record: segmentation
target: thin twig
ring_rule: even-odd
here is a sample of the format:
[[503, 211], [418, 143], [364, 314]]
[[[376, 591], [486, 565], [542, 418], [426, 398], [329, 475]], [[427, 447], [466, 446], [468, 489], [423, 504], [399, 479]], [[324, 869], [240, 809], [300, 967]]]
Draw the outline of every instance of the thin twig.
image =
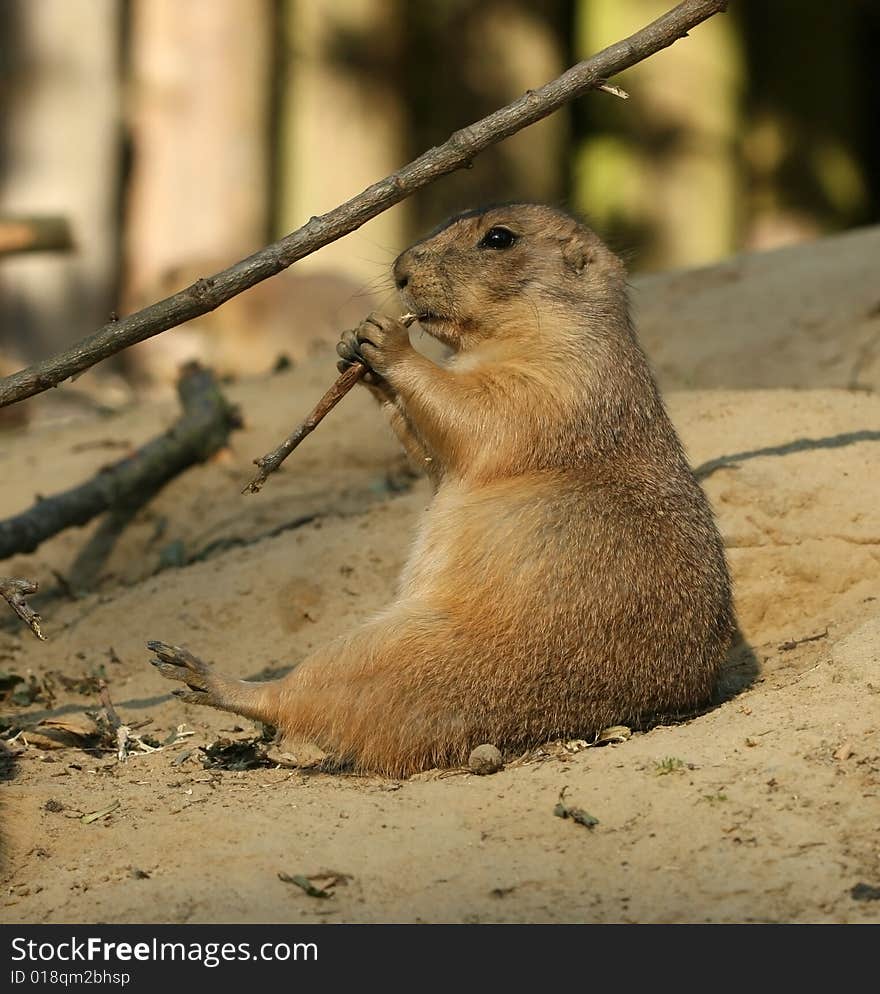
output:
[[115, 733], [117, 729], [121, 727], [122, 722], [111, 700], [108, 687], [103, 682], [100, 691], [100, 700], [106, 714], [111, 730]]
[[[241, 493], [246, 494], [255, 494], [259, 492], [269, 475], [275, 472], [296, 447], [312, 432], [323, 419], [368, 371], [362, 363], [355, 363], [340, 374], [305, 420], [275, 449], [254, 461], [260, 471]], [[399, 320], [406, 328], [416, 320], [417, 314], [403, 314]]]
[[607, 83], [604, 83], [597, 86], [597, 89], [618, 97], [624, 100], [629, 99], [629, 94], [621, 88]]
[[52, 387], [128, 347], [217, 308], [231, 298], [350, 232], [444, 175], [470, 165], [476, 154], [546, 117], [570, 101], [599, 86], [607, 86], [607, 80], [674, 43], [701, 22], [726, 9], [727, 0], [686, 0], [630, 37], [612, 45], [538, 89], [527, 91], [522, 97], [485, 118], [454, 133], [445, 143], [431, 150], [328, 213], [311, 219], [305, 226], [230, 267], [136, 313], [111, 322], [67, 350], [0, 380], [0, 408], [32, 396]]
[[162, 747], [149, 745], [138, 735], [134, 731], [131, 725], [123, 723], [111, 700], [108, 687], [104, 683], [100, 690], [100, 700], [105, 713], [110, 732], [114, 735], [118, 762], [123, 763], [130, 757], [132, 743], [136, 746], [139, 752], [143, 754], [161, 751]]
[[355, 363], [340, 374], [305, 420], [275, 449], [254, 461], [260, 471], [241, 493], [246, 494], [255, 494], [259, 492], [269, 475], [277, 470], [290, 453], [298, 446], [303, 439], [315, 429], [320, 422], [368, 371], [362, 363]]
[[796, 648], [800, 645], [824, 639], [829, 635], [827, 626], [824, 631], [814, 635], [797, 639], [785, 641], [777, 646], [778, 651], [790, 651]]
[[36, 582], [21, 578], [0, 578], [0, 594], [7, 602], [12, 609], [31, 630], [38, 639], [46, 641], [46, 637], [42, 633], [40, 625], [40, 616], [31, 609], [27, 603], [25, 598], [39, 589]]

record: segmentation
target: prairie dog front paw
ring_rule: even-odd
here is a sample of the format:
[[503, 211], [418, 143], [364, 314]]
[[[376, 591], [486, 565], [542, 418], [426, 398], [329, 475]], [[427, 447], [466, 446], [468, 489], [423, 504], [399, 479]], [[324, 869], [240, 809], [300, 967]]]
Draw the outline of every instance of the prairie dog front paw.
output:
[[368, 369], [383, 378], [395, 364], [413, 352], [407, 327], [400, 321], [378, 312], [373, 312], [351, 333], [347, 333], [337, 347], [337, 352], [343, 360], [348, 360], [350, 356], [355, 356], [366, 365]]

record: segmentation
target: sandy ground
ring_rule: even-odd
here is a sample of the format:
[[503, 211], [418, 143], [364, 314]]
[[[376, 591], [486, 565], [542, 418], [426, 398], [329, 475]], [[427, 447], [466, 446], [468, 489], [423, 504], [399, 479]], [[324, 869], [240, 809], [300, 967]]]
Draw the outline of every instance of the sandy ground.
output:
[[[729, 551], [744, 642], [729, 658], [715, 706], [697, 718], [657, 727], [601, 749], [553, 745], [489, 778], [447, 770], [401, 782], [266, 766], [245, 770], [204, 767], [202, 749], [219, 738], [252, 739], [250, 723], [179, 703], [147, 662], [146, 639], [180, 640], [234, 674], [252, 678], [287, 668], [318, 644], [367, 617], [388, 600], [429, 489], [406, 475], [393, 441], [368, 397], [350, 395], [258, 497], [240, 497], [253, 457], [272, 447], [334, 375], [330, 356], [228, 390], [248, 418], [228, 452], [170, 484], [124, 534], [94, 593], [50, 596], [41, 606], [48, 643], [39, 643], [10, 616], [0, 618], [0, 671], [36, 680], [36, 699], [4, 709], [10, 752], [0, 793], [3, 855], [0, 919], [11, 922], [419, 921], [516, 922], [877, 921], [880, 912], [880, 802], [880, 397], [867, 388], [880, 324], [877, 230], [701, 272], [639, 281], [637, 299], [648, 347], [666, 384], [668, 406], [715, 507]], [[175, 407], [149, 404], [108, 415], [82, 413], [5, 432], [0, 443], [0, 518], [21, 511], [33, 498], [74, 484], [171, 423]], [[94, 676], [103, 676], [122, 719], [161, 743], [183, 724], [191, 735], [121, 765], [111, 751], [38, 747], [40, 720], [76, 721], [99, 706]], [[91, 528], [68, 531], [2, 568], [54, 587], [52, 569], [65, 575]], [[592, 829], [553, 815], [560, 790], [599, 821]], [[278, 875], [313, 877], [332, 897], [314, 897]], [[875, 246], [870, 284], [862, 258], [868, 244]], [[65, 687], [57, 674], [86, 681]]]

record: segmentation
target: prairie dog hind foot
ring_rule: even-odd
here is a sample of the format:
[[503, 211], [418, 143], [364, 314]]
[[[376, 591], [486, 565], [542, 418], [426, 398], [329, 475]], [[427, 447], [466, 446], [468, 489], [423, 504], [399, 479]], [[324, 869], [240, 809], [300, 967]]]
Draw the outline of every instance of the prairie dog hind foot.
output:
[[174, 696], [187, 703], [203, 705], [239, 714], [269, 724], [274, 724], [274, 718], [266, 690], [267, 684], [252, 683], [225, 677], [215, 671], [212, 665], [201, 660], [184, 647], [170, 645], [159, 641], [149, 641], [146, 647], [157, 655], [149, 661], [164, 678], [182, 683], [184, 687], [173, 691]]

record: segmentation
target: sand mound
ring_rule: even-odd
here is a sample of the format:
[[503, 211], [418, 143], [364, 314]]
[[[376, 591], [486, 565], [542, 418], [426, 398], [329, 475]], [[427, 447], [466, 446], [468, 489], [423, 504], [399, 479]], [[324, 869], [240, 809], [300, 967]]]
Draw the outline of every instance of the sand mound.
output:
[[796, 247], [733, 257], [720, 265], [694, 270], [637, 277], [632, 294], [640, 336], [655, 365], [663, 388], [690, 387], [835, 387], [876, 390], [880, 385], [880, 227], [872, 227]]
[[[29, 706], [6, 709], [14, 722], [31, 727], [42, 717], [69, 718], [97, 705], [94, 685], [45, 684], [50, 670], [71, 677], [102, 673], [122, 718], [162, 743], [181, 723], [194, 735], [120, 765], [112, 753], [24, 748], [24, 732], [4, 790], [4, 918], [17, 921], [537, 921], [876, 921], [880, 903], [853, 897], [856, 884], [880, 885], [876, 832], [880, 773], [880, 397], [841, 389], [694, 390], [669, 393], [667, 403], [715, 507], [729, 551], [744, 642], [725, 670], [722, 704], [684, 723], [663, 725], [607, 748], [556, 748], [492, 777], [425, 775], [403, 783], [269, 768], [240, 771], [203, 768], [199, 745], [254, 735], [245, 722], [178, 703], [147, 664], [146, 639], [181, 641], [244, 678], [278, 672], [387, 602], [429, 490], [404, 472], [395, 445], [367, 396], [350, 396], [258, 497], [240, 497], [254, 457], [273, 446], [334, 375], [329, 354], [283, 374], [229, 388], [249, 421], [229, 452], [172, 483], [122, 536], [94, 593], [50, 599], [42, 608], [49, 643], [39, 644], [9, 618], [0, 620], [0, 669], [34, 677], [44, 690]], [[0, 516], [20, 511], [34, 496], [71, 485], [168, 424], [175, 409], [157, 406], [33, 427], [7, 436], [0, 457]], [[668, 379], [687, 368], [688, 342], [698, 325], [739, 329], [737, 348], [719, 357], [708, 342], [696, 365], [702, 382], [760, 378], [765, 353], [777, 379], [799, 377], [794, 359], [798, 309], [776, 341], [730, 313], [770, 287], [769, 268], [738, 259], [736, 281], [682, 291], [655, 283], [676, 331], [654, 350]], [[61, 535], [3, 569], [52, 584], [52, 569], [66, 574], [89, 528]], [[322, 902], [277, 877], [329, 869], [352, 876]], [[871, 296], [856, 277], [838, 290], [855, 310], [824, 313], [824, 342], [838, 317], [848, 334]], [[600, 822], [592, 830], [553, 815], [561, 788]], [[807, 285], [817, 308], [822, 280], [844, 279], [822, 254]], [[789, 286], [788, 256], [780, 252], [778, 302], [807, 292]], [[845, 372], [847, 344], [831, 367], [799, 356], [802, 367]], [[859, 257], [869, 232], [831, 241]], [[656, 344], [661, 304], [656, 299], [646, 338]]]

